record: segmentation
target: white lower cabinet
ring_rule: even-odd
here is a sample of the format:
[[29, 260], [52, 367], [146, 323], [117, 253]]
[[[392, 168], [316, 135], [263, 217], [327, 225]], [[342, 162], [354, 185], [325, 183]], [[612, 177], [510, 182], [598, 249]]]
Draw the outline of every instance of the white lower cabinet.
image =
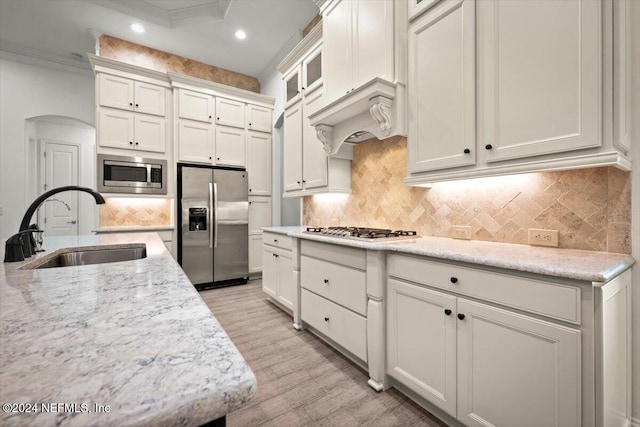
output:
[[388, 279], [388, 374], [411, 390], [469, 426], [580, 426], [580, 331], [451, 295], [399, 280]]
[[291, 247], [291, 238], [287, 236], [264, 232], [263, 237], [262, 274], [262, 288], [265, 293], [288, 309], [293, 310], [295, 309], [296, 294], [293, 258]]
[[263, 250], [262, 246], [263, 242], [261, 234], [257, 234], [253, 235], [249, 235], [249, 273], [260, 273], [262, 270], [262, 266]]

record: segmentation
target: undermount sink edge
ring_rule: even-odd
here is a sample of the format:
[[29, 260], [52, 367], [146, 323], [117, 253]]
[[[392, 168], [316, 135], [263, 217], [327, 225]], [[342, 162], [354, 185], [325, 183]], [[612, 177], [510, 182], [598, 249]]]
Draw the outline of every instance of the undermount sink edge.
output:
[[25, 270], [79, 266], [131, 261], [148, 257], [145, 243], [136, 243], [134, 244], [120, 244], [96, 246], [72, 247], [59, 249], [47, 255], [19, 267], [18, 270]]

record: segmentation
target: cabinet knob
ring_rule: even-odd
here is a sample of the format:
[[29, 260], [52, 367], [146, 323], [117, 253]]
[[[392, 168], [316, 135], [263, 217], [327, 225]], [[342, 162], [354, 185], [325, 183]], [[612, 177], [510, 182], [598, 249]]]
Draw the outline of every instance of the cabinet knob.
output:
[[302, 90], [305, 90], [305, 87], [302, 87]]
[[464, 150], [464, 154], [468, 154], [470, 153], [470, 149], [466, 148]]
[[304, 183], [306, 183], [306, 180], [301, 181]]
[[450, 279], [451, 283], [455, 284], [456, 283], [458, 282], [458, 278], [456, 277], [451, 277]]
[[452, 311], [449, 309], [445, 309], [444, 311], [445, 315], [449, 316], [450, 314], [451, 316]]
[[218, 122], [220, 119], [218, 116], [217, 118]]
[[252, 204], [252, 201], [247, 202], [250, 204]]
[[133, 106], [133, 103], [131, 102], [128, 104], [131, 106]]
[[251, 124], [253, 123], [249, 123], [249, 126], [253, 125]]
[[460, 313], [457, 316], [457, 318], [460, 320], [464, 320], [465, 316], [464, 314]]
[[324, 279], [324, 283], [327, 284], [329, 283], [329, 280], [328, 279]]
[[131, 144], [129, 145], [133, 145], [133, 141], [128, 142]]
[[135, 144], [136, 146], [139, 145], [139, 142], [136, 142]]
[[210, 161], [212, 158], [210, 155], [209, 157]]
[[139, 104], [136, 103], [135, 106], [138, 107], [139, 107]]
[[487, 144], [486, 146], [485, 144], [485, 149], [487, 150], [491, 150], [493, 148], [491, 144]]
[[299, 181], [297, 181], [297, 184], [301, 184], [301, 182]]
[[277, 257], [277, 255], [276, 254], [272, 254], [273, 257]]
[[218, 162], [220, 159], [218, 156], [217, 158]]
[[212, 117], [211, 115], [208, 116], [210, 120]]
[[327, 322], [331, 319], [329, 317], [324, 317], [325, 322]]
[[253, 189], [249, 188], [249, 192], [253, 191], [251, 190]]

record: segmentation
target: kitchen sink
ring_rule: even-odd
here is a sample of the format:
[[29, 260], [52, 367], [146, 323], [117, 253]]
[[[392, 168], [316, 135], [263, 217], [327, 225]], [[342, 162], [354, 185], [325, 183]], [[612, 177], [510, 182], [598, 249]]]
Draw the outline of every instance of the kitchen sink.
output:
[[32, 268], [37, 269], [76, 266], [85, 265], [110, 263], [134, 260], [146, 258], [146, 245], [142, 244], [131, 247], [126, 247], [87, 249], [76, 250], [60, 254], [39, 265]]

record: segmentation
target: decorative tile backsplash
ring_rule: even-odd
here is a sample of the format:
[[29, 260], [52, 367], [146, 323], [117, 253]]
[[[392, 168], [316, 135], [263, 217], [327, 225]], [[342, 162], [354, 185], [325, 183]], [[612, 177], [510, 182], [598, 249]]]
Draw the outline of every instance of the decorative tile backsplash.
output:
[[100, 56], [162, 72], [174, 72], [223, 84], [255, 92], [260, 94], [260, 83], [256, 78], [169, 53], [133, 43], [107, 35], [103, 35], [99, 37], [100, 49]]
[[99, 215], [100, 227], [111, 226], [148, 226], [171, 225], [172, 200], [164, 198], [155, 198], [114, 197], [110, 198], [105, 198], [106, 203], [99, 206]]
[[406, 174], [406, 137], [394, 137], [386, 140], [369, 142], [355, 146], [352, 170], [352, 194], [311, 196], [303, 198], [304, 223], [310, 225], [362, 225], [398, 229], [412, 229], [425, 236], [450, 237], [452, 225], [467, 225], [472, 227], [472, 239], [510, 243], [527, 244], [528, 228], [554, 229], [559, 231], [559, 247], [630, 254], [631, 244], [631, 174], [611, 167], [527, 174], [435, 184], [431, 189], [403, 185], [402, 180]]

